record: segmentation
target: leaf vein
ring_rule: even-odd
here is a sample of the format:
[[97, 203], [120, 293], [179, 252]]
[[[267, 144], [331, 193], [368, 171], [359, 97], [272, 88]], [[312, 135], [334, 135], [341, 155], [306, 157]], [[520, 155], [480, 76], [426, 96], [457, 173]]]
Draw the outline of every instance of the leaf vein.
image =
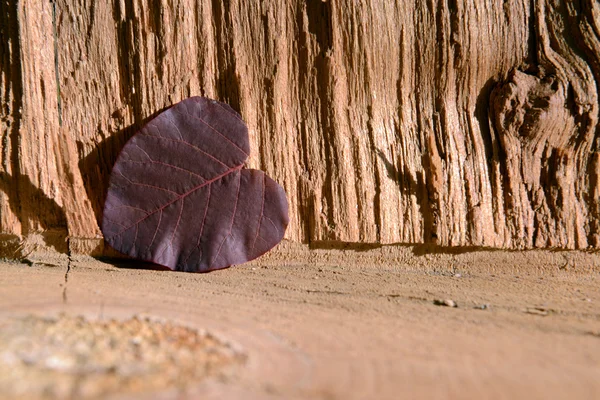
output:
[[262, 193], [262, 201], [260, 214], [257, 228], [256, 233], [251, 250], [252, 251], [254, 251], [257, 239], [259, 235], [263, 217], [264, 212], [264, 208], [266, 193], [266, 174], [263, 174]]
[[149, 164], [157, 164], [161, 165], [175, 169], [187, 172], [200, 178], [206, 181], [207, 179], [203, 177], [203, 176], [199, 174], [184, 168], [179, 167], [174, 165], [158, 161], [150, 159], [149, 161], [145, 162], [141, 161], [125, 160], [124, 162], [128, 163], [144, 165]]
[[210, 180], [206, 181], [174, 199], [160, 207], [155, 210], [149, 212], [147, 216], [145, 216], [134, 223], [130, 226], [114, 235], [115, 236], [119, 236], [123, 232], [133, 226], [142, 222], [151, 216], [155, 213], [163, 210], [180, 199], [188, 196], [192, 193], [230, 174], [240, 170], [243, 167], [241, 166], [231, 169], [220, 175]]
[[196, 146], [195, 146], [188, 142], [184, 140], [175, 139], [171, 138], [166, 138], [161, 136], [157, 136], [149, 134], [142, 134], [140, 131], [140, 135], [161, 140], [165, 140], [180, 143], [182, 143], [188, 146], [205, 155], [209, 158], [215, 161], [223, 166], [227, 168], [232, 168], [220, 160], [203, 150]]
[[179, 113], [180, 115], [187, 116], [191, 118], [196, 119], [200, 121], [212, 130], [222, 137], [231, 144], [244, 154], [248, 157], [250, 155], [237, 144], [232, 140], [224, 134], [205, 121], [205, 120], [199, 117], [195, 116], [191, 114], [186, 114], [180, 111], [173, 111]]
[[115, 171], [130, 183], [134, 185], [142, 186], [164, 191], [176, 194], [176, 195], [180, 196], [180, 193], [164, 188], [159, 187], [154, 185], [147, 184], [133, 181], [125, 176], [119, 171]]
[[212, 266], [219, 256], [226, 240], [231, 236], [231, 232], [235, 221], [235, 216], [237, 211], [237, 207], [239, 199], [239, 195], [241, 186], [241, 174], [239, 174], [239, 182], [236, 197], [236, 203], [235, 203], [233, 211], [230, 225], [228, 233], [222, 240], [216, 255], [214, 256], [212, 261], [208, 269], [212, 269]]

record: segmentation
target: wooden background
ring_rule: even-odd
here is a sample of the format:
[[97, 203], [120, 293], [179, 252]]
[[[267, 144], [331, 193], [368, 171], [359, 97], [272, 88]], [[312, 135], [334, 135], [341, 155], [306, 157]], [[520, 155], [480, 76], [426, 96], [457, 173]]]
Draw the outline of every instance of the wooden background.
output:
[[123, 0], [0, 0], [0, 115], [1, 125], [0, 214], [1, 252], [21, 252], [25, 244], [86, 253], [101, 251], [100, 219], [110, 169], [125, 141], [153, 114], [188, 96], [202, 95], [226, 101], [243, 116], [249, 126], [253, 154], [249, 166], [264, 169], [287, 189], [292, 217], [286, 238], [316, 245], [336, 242], [389, 243], [430, 243], [442, 246], [484, 246], [516, 249], [538, 247], [583, 248], [600, 247], [600, 138], [598, 124], [598, 85], [600, 81], [600, 4], [594, 0], [555, 1], [551, 0]]

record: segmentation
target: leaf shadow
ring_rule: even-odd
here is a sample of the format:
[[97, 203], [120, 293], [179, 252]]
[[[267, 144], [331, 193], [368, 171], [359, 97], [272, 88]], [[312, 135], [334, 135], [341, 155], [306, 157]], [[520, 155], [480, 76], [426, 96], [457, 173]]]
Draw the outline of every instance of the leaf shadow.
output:
[[150, 262], [127, 258], [124, 255], [117, 259], [114, 257], [109, 256], [95, 257], [100, 261], [104, 262], [111, 265], [116, 268], [120, 269], [129, 270], [141, 270], [164, 271], [171, 271], [171, 269], [167, 267], [157, 264]]

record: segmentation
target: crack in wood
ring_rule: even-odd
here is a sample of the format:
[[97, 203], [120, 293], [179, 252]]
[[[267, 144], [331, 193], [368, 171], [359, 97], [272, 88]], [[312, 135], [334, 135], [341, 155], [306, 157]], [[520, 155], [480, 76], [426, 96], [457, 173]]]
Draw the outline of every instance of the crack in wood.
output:
[[53, 29], [54, 51], [54, 64], [56, 84], [57, 96], [57, 102], [58, 124], [60, 126], [62, 126], [62, 112], [61, 93], [60, 84], [59, 51], [58, 40], [56, 4], [56, 0], [51, 0], [52, 10], [52, 25]]

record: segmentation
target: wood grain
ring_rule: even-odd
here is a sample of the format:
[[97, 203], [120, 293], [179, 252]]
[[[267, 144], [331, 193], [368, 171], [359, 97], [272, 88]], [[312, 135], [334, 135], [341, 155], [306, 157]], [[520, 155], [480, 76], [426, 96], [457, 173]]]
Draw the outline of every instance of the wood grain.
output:
[[[593, 0], [558, 2], [546, 0], [482, 1], [430, 0], [426, 1], [282, 0], [249, 1], [147, 0], [100, 2], [90, 0], [0, 1], [2, 39], [0, 51], [2, 146], [2, 184], [0, 188], [0, 233], [22, 241], [34, 233], [55, 231], [84, 241], [96, 238], [110, 169], [123, 143], [155, 113], [184, 98], [198, 94], [225, 101], [241, 113], [249, 126], [252, 152], [249, 166], [263, 169], [283, 186], [289, 195], [291, 218], [287, 239], [315, 244], [333, 242], [390, 243], [429, 243], [444, 246], [480, 246], [519, 249], [537, 247], [581, 249], [600, 247], [600, 157], [598, 151], [598, 84], [600, 76], [600, 6]], [[76, 156], [58, 156], [55, 141], [67, 142], [66, 148], [76, 149]], [[97, 243], [80, 249], [83, 253], [97, 247]]]

